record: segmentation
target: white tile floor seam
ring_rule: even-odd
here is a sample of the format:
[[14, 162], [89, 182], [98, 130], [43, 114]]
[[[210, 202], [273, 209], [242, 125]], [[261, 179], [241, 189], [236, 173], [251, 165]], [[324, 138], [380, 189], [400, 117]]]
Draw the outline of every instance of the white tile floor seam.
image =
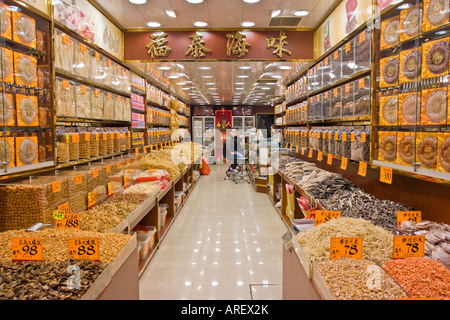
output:
[[212, 171], [209, 176], [202, 176], [162, 241], [140, 280], [140, 299], [146, 300], [280, 300], [282, 296], [282, 245], [281, 236], [288, 230], [267, 195], [255, 191], [252, 185], [244, 183], [235, 184], [231, 181], [224, 181], [226, 165], [211, 166]]

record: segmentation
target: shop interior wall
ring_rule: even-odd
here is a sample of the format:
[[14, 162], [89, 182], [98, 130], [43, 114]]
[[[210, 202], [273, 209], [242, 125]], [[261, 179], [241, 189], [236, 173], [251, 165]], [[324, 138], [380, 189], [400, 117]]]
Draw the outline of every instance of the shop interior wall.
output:
[[297, 153], [296, 157], [302, 160], [315, 163], [320, 168], [332, 172], [340, 174], [379, 199], [384, 200], [384, 199], [398, 202], [410, 207], [415, 210], [422, 212], [422, 219], [450, 224], [450, 186], [448, 185], [424, 180], [399, 174], [393, 173], [392, 185], [390, 185], [379, 181], [380, 177], [380, 169], [368, 167], [366, 177], [359, 176], [358, 173], [359, 164], [349, 160], [347, 170], [340, 170], [341, 161], [337, 159], [333, 159], [333, 163], [330, 167], [325, 160], [317, 161], [317, 154], [314, 152], [315, 158], [312, 159]]

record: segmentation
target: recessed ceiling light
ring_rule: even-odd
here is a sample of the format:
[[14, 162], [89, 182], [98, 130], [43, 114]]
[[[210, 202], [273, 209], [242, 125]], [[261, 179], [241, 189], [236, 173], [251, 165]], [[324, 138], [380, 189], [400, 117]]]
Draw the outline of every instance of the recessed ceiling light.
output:
[[181, 86], [186, 85], [186, 82], [180, 82], [176, 83], [176, 84]]
[[246, 27], [251, 27], [255, 25], [255, 24], [254, 22], [246, 21], [247, 22], [243, 22], [242, 21], [241, 26]]
[[299, 10], [295, 11], [292, 13], [294, 16], [301, 17], [309, 15], [309, 11], [305, 10]]
[[248, 76], [246, 75], [242, 75], [238, 76], [238, 78], [248, 78]]
[[282, 76], [278, 75], [273, 75], [270, 77], [278, 79], [282, 78]]
[[279, 69], [286, 70], [288, 70], [293, 69], [289, 66], [279, 66]]
[[239, 68], [239, 69], [246, 70], [247, 70], [252, 68], [249, 66], [242, 66], [240, 67]]
[[195, 4], [201, 3], [204, 1], [202, 0], [186, 0], [187, 2]]
[[246, 83], [241, 82], [237, 82], [234, 84], [239, 85], [243, 85]]
[[147, 25], [148, 26], [153, 28], [160, 27], [161, 25], [160, 23], [156, 22], [148, 22]]
[[274, 10], [273, 12], [272, 10], [271, 17], [273, 18], [278, 16], [281, 12], [281, 10]]
[[163, 66], [158, 68], [160, 70], [170, 70], [171, 68], [167, 66]]
[[213, 78], [213, 76], [207, 75], [203, 76], [201, 77], [203, 78]]
[[206, 22], [200, 21], [196, 21], [195, 23], [194, 21], [194, 26], [199, 27], [205, 27], [209, 24]]
[[244, 2], [249, 3], [256, 3], [260, 1], [261, 0], [243, 0]]
[[201, 70], [210, 70], [211, 68], [212, 67], [202, 66], [198, 68]]
[[167, 10], [165, 11], [166, 15], [167, 15], [173, 18], [176, 18], [176, 13], [174, 11], [170, 10]]
[[179, 78], [179, 75], [171, 75], [166, 78], [172, 79], [176, 79]]
[[137, 4], [145, 4], [146, 2], [146, 0], [129, 0], [130, 3]]

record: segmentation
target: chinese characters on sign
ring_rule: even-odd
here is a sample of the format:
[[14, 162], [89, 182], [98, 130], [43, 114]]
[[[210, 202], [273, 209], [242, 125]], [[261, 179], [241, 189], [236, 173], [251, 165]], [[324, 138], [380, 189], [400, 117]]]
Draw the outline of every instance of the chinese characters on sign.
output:
[[245, 34], [238, 31], [237, 31], [235, 35], [229, 34], [227, 34], [227, 56], [231, 56], [231, 54], [236, 55], [238, 59], [239, 58], [242, 58], [248, 51], [247, 46], [251, 46], [251, 44], [247, 42], [245, 38], [246, 36]]
[[205, 43], [202, 39], [202, 35], [198, 33], [197, 33], [192, 36], [191, 37], [192, 41], [190, 45], [189, 44], [189, 49], [185, 54], [186, 56], [191, 55], [195, 58], [200, 58], [205, 57], [205, 53], [209, 53], [213, 52], [209, 49], [205, 47]]
[[156, 34], [150, 35], [151, 41], [146, 47], [149, 49], [148, 52], [152, 59], [156, 57], [168, 57], [169, 53], [171, 52], [171, 48], [166, 45], [169, 41], [165, 38], [168, 36], [166, 33], [158, 33], [160, 34]]
[[[287, 37], [284, 31], [280, 31], [280, 35], [278, 38], [272, 37], [265, 37], [266, 41], [266, 46], [268, 49], [271, 48], [277, 49], [272, 53], [276, 55], [281, 59], [282, 57], [283, 59], [283, 53], [290, 55], [293, 54], [288, 50], [283, 48], [283, 46], [288, 44], [287, 40], [286, 42]], [[278, 42], [278, 43], [275, 42], [279, 41]]]
[[[249, 53], [249, 48], [253, 46], [247, 39], [248, 34], [237, 30], [235, 34], [224, 34], [217, 37], [213, 37], [208, 46], [203, 39], [203, 35], [198, 32], [190, 36], [191, 40], [186, 52], [183, 53], [185, 57], [191, 56], [196, 59], [205, 58], [207, 53], [211, 53], [219, 47], [225, 48], [226, 57], [235, 57], [240, 60]], [[168, 33], [162, 32], [149, 35], [151, 41], [146, 45], [147, 53], [151, 59], [164, 58], [168, 58], [170, 54], [174, 55], [179, 57], [179, 47], [172, 49], [168, 44]], [[262, 36], [260, 43], [255, 44], [256, 48], [276, 49], [274, 51], [270, 50], [272, 54], [277, 56], [282, 60], [284, 55], [292, 55], [291, 51], [284, 47], [288, 44], [286, 32], [280, 30], [279, 37], [274, 37]], [[226, 36], [226, 44], [220, 40], [213, 40], [222, 38], [223, 40]], [[219, 51], [219, 56], [223, 55]]]

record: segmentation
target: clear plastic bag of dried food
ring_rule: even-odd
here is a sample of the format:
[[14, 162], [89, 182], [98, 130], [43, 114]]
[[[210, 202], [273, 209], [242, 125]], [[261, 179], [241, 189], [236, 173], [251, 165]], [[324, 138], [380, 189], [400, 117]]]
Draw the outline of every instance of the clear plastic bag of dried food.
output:
[[351, 138], [353, 130], [353, 128], [351, 128], [343, 130], [343, 137], [341, 143], [341, 156], [347, 158], [351, 158]]
[[81, 42], [74, 40], [74, 73], [79, 76], [89, 79], [91, 72], [91, 63], [92, 49]]
[[67, 80], [60, 78], [56, 78], [56, 88], [55, 92], [56, 104], [56, 115], [62, 117], [75, 117], [76, 113], [76, 104], [75, 99], [74, 84]]
[[90, 100], [91, 94], [92, 89], [91, 88], [84, 85], [76, 85], [75, 87], [76, 99], [75, 97], [76, 103], [76, 114], [77, 118], [90, 118], [92, 117], [92, 113]]
[[74, 40], [68, 35], [56, 28], [55, 29], [54, 39], [55, 55], [55, 67], [60, 68], [73, 74], [74, 56]]
[[90, 79], [96, 83], [101, 84], [103, 84], [103, 81], [105, 77], [104, 66], [104, 57], [98, 52], [94, 50], [92, 50], [90, 58], [91, 62], [91, 75]]
[[109, 120], [114, 120], [114, 112], [115, 112], [114, 108], [114, 104], [115, 96], [117, 96], [109, 92], [104, 92], [104, 96], [103, 94], [104, 100], [104, 119]]
[[75, 132], [69, 132], [69, 158], [72, 161], [81, 159], [80, 158], [80, 137], [79, 133]]
[[92, 89], [90, 92], [90, 96], [91, 110], [92, 118], [97, 119], [103, 119], [104, 111], [104, 102], [103, 95], [100, 89]]

